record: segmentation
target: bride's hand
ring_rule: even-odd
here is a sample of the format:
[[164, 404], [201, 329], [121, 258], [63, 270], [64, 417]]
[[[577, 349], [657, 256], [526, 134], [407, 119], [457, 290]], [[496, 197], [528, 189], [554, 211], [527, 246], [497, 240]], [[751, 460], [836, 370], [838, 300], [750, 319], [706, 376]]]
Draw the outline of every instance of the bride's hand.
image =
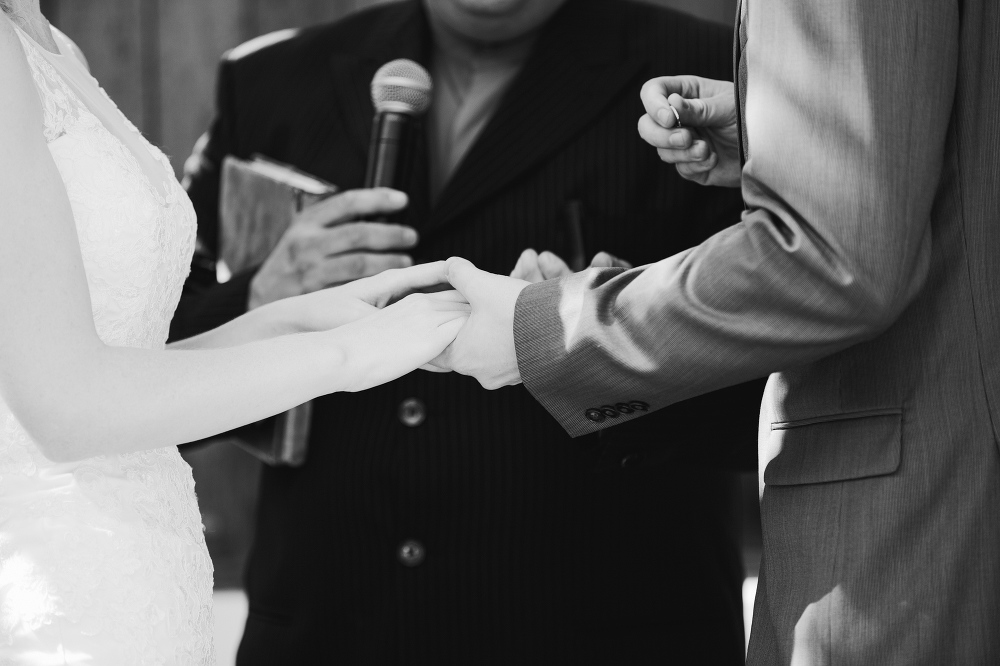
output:
[[281, 317], [289, 323], [291, 329], [296, 332], [321, 331], [339, 327], [370, 315], [409, 294], [447, 284], [446, 265], [444, 260], [401, 269], [391, 269], [374, 276], [277, 302], [267, 306], [281, 309]]
[[398, 378], [424, 365], [444, 351], [455, 338], [469, 316], [470, 306], [463, 296], [455, 290], [429, 294], [411, 294], [381, 309], [376, 309], [369, 315], [329, 332], [343, 349], [345, 374], [338, 382], [344, 391], [361, 391]]

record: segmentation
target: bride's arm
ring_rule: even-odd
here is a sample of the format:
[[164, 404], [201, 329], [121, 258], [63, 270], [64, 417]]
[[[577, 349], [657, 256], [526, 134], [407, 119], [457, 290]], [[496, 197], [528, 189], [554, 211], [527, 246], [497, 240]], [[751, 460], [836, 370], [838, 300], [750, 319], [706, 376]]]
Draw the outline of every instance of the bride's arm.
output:
[[288, 335], [223, 349], [158, 351], [106, 346], [94, 328], [88, 289], [69, 201], [42, 134], [40, 104], [17, 38], [4, 18], [0, 20], [0, 142], [0, 384], [0, 395], [49, 458], [62, 461], [163, 446], [200, 439], [280, 412], [319, 395], [338, 390], [360, 390], [392, 379], [430, 360], [452, 340], [464, 318], [466, 306], [450, 301], [448, 295], [412, 296], [360, 320], [329, 331]]
[[392, 300], [398, 299], [413, 291], [436, 287], [446, 281], [446, 266], [443, 261], [401, 269], [391, 269], [369, 278], [354, 281], [343, 285], [273, 302], [250, 311], [223, 325], [199, 335], [170, 344], [167, 349], [212, 349], [230, 347], [283, 335], [330, 330], [358, 320], [372, 314]]

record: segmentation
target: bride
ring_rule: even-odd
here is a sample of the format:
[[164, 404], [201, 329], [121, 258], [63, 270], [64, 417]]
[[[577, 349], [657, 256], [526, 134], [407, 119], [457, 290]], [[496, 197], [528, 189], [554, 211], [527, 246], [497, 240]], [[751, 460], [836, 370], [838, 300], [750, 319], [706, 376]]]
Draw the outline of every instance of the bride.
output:
[[438, 355], [452, 341], [468, 315], [468, 305], [454, 292], [401, 296], [445, 281], [444, 262], [410, 268], [266, 306], [202, 336], [165, 347], [168, 325], [188, 269], [194, 243], [195, 213], [162, 154], [143, 139], [91, 78], [69, 39], [49, 27], [36, 0], [0, 0], [0, 283], [0, 664], [192, 665], [213, 663], [212, 568], [203, 538], [191, 473], [175, 447], [273, 415], [328, 392], [364, 390], [412, 371]]

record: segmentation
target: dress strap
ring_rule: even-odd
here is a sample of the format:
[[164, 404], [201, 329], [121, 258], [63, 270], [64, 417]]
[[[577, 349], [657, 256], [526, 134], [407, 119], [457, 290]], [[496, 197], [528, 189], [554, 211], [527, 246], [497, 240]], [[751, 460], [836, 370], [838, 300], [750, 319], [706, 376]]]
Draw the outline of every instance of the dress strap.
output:
[[149, 144], [139, 131], [122, 113], [79, 59], [72, 54], [55, 54], [43, 48], [21, 29], [15, 26], [23, 44], [41, 96], [45, 115], [46, 138], [50, 142], [62, 136], [72, 124], [82, 118], [100, 125], [101, 129], [109, 133], [136, 164], [158, 196], [164, 200], [172, 196], [173, 171], [169, 162], [159, 150]]
[[11, 22], [21, 42], [43, 110], [43, 122], [45, 138], [50, 143], [66, 133], [68, 126], [79, 119], [79, 105], [74, 103], [72, 92], [41, 52], [41, 48], [22, 28]]

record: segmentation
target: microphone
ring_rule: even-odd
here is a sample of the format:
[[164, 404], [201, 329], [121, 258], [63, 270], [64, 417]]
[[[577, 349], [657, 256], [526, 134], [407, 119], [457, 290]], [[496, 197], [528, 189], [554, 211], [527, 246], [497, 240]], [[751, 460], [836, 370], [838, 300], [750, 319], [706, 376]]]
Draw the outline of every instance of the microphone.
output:
[[398, 189], [406, 180], [412, 161], [417, 134], [415, 127], [420, 116], [424, 114], [431, 102], [432, 83], [430, 75], [422, 66], [408, 59], [397, 59], [387, 63], [378, 69], [371, 82], [371, 98], [376, 111], [373, 121], [364, 187], [392, 187]]

